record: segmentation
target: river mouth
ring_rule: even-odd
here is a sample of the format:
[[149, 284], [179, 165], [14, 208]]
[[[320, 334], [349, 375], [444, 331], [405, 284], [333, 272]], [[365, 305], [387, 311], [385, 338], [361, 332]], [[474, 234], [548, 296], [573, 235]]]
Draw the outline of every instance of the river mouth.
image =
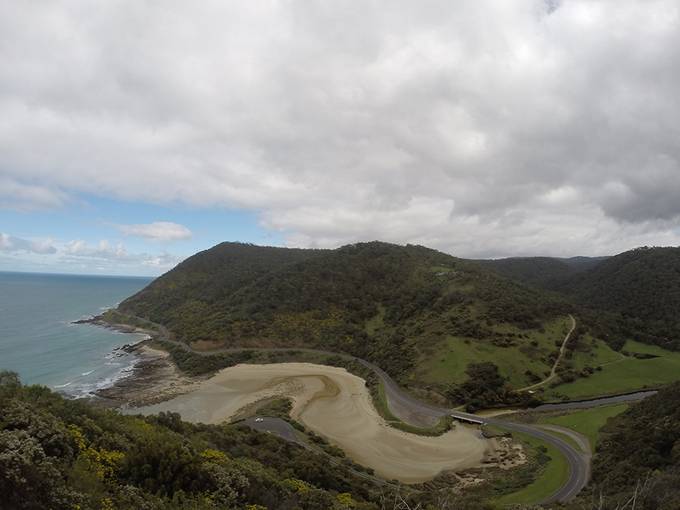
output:
[[261, 400], [276, 397], [289, 397], [293, 402], [291, 416], [344, 451], [355, 462], [373, 469], [381, 477], [406, 483], [417, 483], [430, 480], [443, 471], [460, 470], [480, 466], [494, 447], [494, 442], [483, 438], [478, 429], [461, 425], [438, 437], [428, 437], [407, 433], [390, 427], [375, 409], [364, 380], [341, 368], [305, 363], [282, 363], [261, 365], [239, 365], [222, 370], [190, 392], [158, 404], [134, 409], [134, 413], [153, 414], [163, 411], [178, 412], [184, 420], [214, 424], [226, 421], [237, 415], [241, 409]]

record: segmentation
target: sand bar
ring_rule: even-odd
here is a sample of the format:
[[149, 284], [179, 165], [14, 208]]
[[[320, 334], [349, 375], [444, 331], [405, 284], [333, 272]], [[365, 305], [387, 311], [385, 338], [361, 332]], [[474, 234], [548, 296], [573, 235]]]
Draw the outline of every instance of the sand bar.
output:
[[282, 363], [262, 365], [239, 365], [224, 369], [213, 377], [203, 382], [193, 391], [164, 402], [133, 410], [145, 414], [167, 411], [179, 412], [186, 421], [209, 423], [219, 423], [229, 419], [245, 406], [271, 396], [288, 396], [294, 400], [291, 416], [344, 450], [348, 456], [360, 464], [373, 468], [377, 474], [387, 479], [396, 479], [406, 483], [416, 483], [431, 479], [443, 470], [458, 470], [479, 466], [493, 443], [481, 437], [478, 430], [459, 425], [440, 437], [427, 437], [406, 433], [388, 426], [375, 409], [363, 380], [341, 368], [303, 363]]

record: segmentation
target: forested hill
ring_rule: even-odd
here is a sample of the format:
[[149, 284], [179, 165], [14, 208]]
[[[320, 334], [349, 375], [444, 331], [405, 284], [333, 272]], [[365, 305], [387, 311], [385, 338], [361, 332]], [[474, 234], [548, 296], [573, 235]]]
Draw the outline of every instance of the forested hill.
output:
[[580, 257], [564, 258], [542, 257], [514, 257], [510, 258], [489, 260], [480, 260], [479, 263], [495, 271], [499, 274], [526, 284], [551, 289], [559, 286], [578, 274], [593, 268], [607, 257]]
[[547, 257], [519, 257], [512, 258], [489, 260], [480, 260], [479, 263], [493, 270], [499, 274], [517, 281], [540, 287], [548, 287], [556, 281], [562, 281], [574, 274], [575, 270], [565, 262], [559, 259]]
[[637, 502], [635, 508], [665, 510], [675, 510], [680, 507], [680, 383], [676, 383], [663, 389], [655, 396], [646, 399], [610, 421], [604, 429], [593, 463], [593, 475], [591, 489], [572, 505], [574, 509], [589, 508], [588, 503], [602, 500], [599, 507], [605, 510], [625, 508], [624, 503], [630, 500], [637, 490]]
[[379, 362], [396, 375], [413, 359], [412, 349], [434, 342], [449, 333], [479, 338], [494, 336], [490, 328], [500, 323], [522, 328], [538, 328], [544, 320], [568, 313], [563, 304], [537, 290], [506, 279], [472, 261], [466, 261], [420, 246], [402, 246], [373, 242], [346, 246], [335, 250], [288, 250], [237, 244], [223, 244], [192, 257], [119, 306], [121, 312], [142, 317], [165, 325], [177, 338], [188, 342], [207, 340], [226, 346], [308, 346], [347, 352]]
[[680, 248], [667, 247], [659, 248], [649, 248], [645, 247], [626, 252], [607, 259], [590, 270], [574, 276], [558, 288], [579, 303], [593, 308], [614, 312], [620, 316], [626, 334], [649, 343], [655, 343], [674, 350], [680, 350]]
[[224, 242], [190, 257], [182, 262], [172, 270], [158, 278], [138, 293], [123, 302], [121, 308], [135, 311], [140, 316], [157, 318], [158, 322], [171, 323], [173, 315], [181, 315], [187, 308], [187, 314], [191, 313], [192, 302], [210, 303], [218, 301], [265, 274], [292, 263], [302, 261], [322, 253], [318, 250], [255, 246], [251, 244]]

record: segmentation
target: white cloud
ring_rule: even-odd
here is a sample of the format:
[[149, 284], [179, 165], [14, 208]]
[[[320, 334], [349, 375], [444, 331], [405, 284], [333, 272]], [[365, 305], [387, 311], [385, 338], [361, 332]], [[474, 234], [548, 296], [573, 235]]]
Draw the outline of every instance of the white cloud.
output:
[[468, 0], [384, 1], [365, 3], [254, 2], [144, 3], [131, 1], [104, 5], [81, 2], [6, 2], [0, 5], [0, 208], [58, 207], [73, 194], [84, 192], [137, 201], [258, 210], [264, 225], [285, 233], [288, 243], [326, 246], [373, 237], [398, 242], [422, 242], [460, 255], [542, 253], [559, 255], [608, 253], [644, 242], [680, 244], [680, 101], [680, 8], [675, 0], [572, 0], [568, 2]]
[[168, 270], [182, 260], [182, 257], [165, 253], [158, 254], [138, 253], [129, 253], [122, 243], [113, 244], [106, 240], [101, 240], [97, 244], [93, 245], [81, 240], [75, 240], [65, 243], [59, 252], [63, 261], [73, 260], [77, 259], [100, 263], [105, 262], [110, 262], [116, 267], [134, 267], [145, 266]]
[[5, 254], [11, 257], [20, 257], [27, 267], [39, 267], [43, 270], [58, 267], [62, 270], [68, 270], [106, 272], [122, 274], [137, 274], [141, 273], [154, 274], [169, 270], [181, 261], [183, 257], [165, 252], [152, 254], [146, 253], [132, 253], [127, 250], [123, 243], [112, 243], [104, 239], [93, 245], [82, 240], [73, 240], [66, 242], [58, 242], [51, 239], [29, 240], [20, 238], [4, 233], [0, 233], [0, 254]]
[[118, 225], [117, 227], [123, 234], [127, 235], [140, 237], [157, 241], [173, 241], [190, 239], [192, 235], [191, 231], [186, 226], [171, 222], [153, 222], [149, 224]]
[[97, 245], [92, 246], [82, 240], [74, 240], [65, 244], [61, 253], [72, 256], [118, 260], [124, 260], [129, 257], [127, 251], [122, 243], [112, 245], [106, 240], [102, 240]]
[[52, 240], [28, 240], [15, 237], [5, 233], [0, 233], [0, 252], [13, 253], [29, 253], [45, 255], [46, 254], [53, 254], [57, 252]]

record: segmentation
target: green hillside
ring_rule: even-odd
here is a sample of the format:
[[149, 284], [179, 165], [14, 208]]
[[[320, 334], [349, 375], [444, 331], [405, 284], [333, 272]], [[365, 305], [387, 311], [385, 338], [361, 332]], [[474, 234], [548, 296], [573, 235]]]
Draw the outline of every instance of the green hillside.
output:
[[680, 248], [668, 247], [649, 248], [644, 246], [612, 257], [575, 257], [567, 259], [532, 257], [480, 261], [481, 264], [504, 276], [523, 283], [559, 293], [575, 305], [583, 323], [587, 323], [594, 334], [618, 349], [629, 339], [660, 346], [670, 350], [680, 350]]
[[184, 330], [188, 325], [183, 323], [184, 319], [201, 314], [206, 304], [220, 301], [234, 292], [263, 275], [289, 264], [305, 260], [318, 254], [317, 250], [292, 249], [272, 247], [263, 247], [246, 244], [225, 242], [188, 258], [171, 271], [156, 279], [141, 291], [123, 302], [120, 306], [120, 310], [134, 310], [137, 315], [145, 317], [153, 317], [155, 321], [178, 330]]
[[119, 306], [119, 312], [148, 319], [166, 326], [176, 339], [193, 344], [203, 340], [213, 347], [308, 347], [349, 353], [375, 362], [396, 377], [414, 386], [425, 386], [443, 394], [450, 384], [461, 382], [468, 364], [434, 369], [428, 376], [428, 364], [436, 357], [467, 356], [471, 362], [485, 361], [488, 357], [464, 354], [466, 342], [473, 342], [481, 350], [494, 350], [515, 360], [515, 366], [527, 365], [523, 372], [501, 366], [501, 373], [515, 384], [528, 383], [550, 369], [552, 358], [563, 335], [561, 324], [570, 311], [565, 303], [541, 290], [527, 287], [498, 275], [474, 262], [461, 259], [420, 246], [402, 246], [373, 242], [346, 246], [335, 250], [290, 250], [225, 243], [192, 257]]
[[577, 275], [559, 287], [559, 290], [580, 304], [595, 309], [610, 312], [618, 325], [617, 334], [623, 338], [629, 338], [648, 343], [653, 343], [670, 350], [680, 350], [680, 256], [680, 248], [649, 248], [645, 247], [626, 252], [607, 259], [590, 270]]
[[[663, 349], [657, 346], [627, 340], [620, 352], [611, 350], [606, 344], [594, 340], [594, 346], [587, 352], [575, 352], [573, 358], [566, 360], [564, 369], [568, 371], [553, 385], [544, 392], [549, 399], [577, 399], [594, 397], [603, 395], [624, 393], [649, 388], [656, 388], [672, 382], [680, 380], [680, 353]], [[583, 370], [586, 366], [595, 369], [586, 377], [566, 377], [570, 373]]]
[[[680, 383], [676, 383], [662, 390], [656, 395], [632, 406], [628, 410], [609, 420], [600, 432], [597, 450], [593, 460], [592, 482], [586, 492], [567, 508], [573, 509], [598, 508], [609, 510], [633, 507], [624, 505], [637, 492], [635, 508], [666, 510], [676, 510], [680, 499]], [[595, 500], [599, 506], [591, 506]]]
[[489, 260], [480, 260], [479, 263], [501, 275], [523, 283], [541, 287], [547, 287], [557, 281], [561, 281], [575, 274], [577, 270], [562, 260], [556, 258], [544, 257], [518, 257], [512, 258]]
[[508, 278], [530, 285], [548, 289], [558, 287], [578, 274], [591, 269], [595, 267], [608, 257], [578, 257], [564, 258], [542, 257], [514, 257], [510, 258], [489, 260], [480, 260], [479, 263]]

